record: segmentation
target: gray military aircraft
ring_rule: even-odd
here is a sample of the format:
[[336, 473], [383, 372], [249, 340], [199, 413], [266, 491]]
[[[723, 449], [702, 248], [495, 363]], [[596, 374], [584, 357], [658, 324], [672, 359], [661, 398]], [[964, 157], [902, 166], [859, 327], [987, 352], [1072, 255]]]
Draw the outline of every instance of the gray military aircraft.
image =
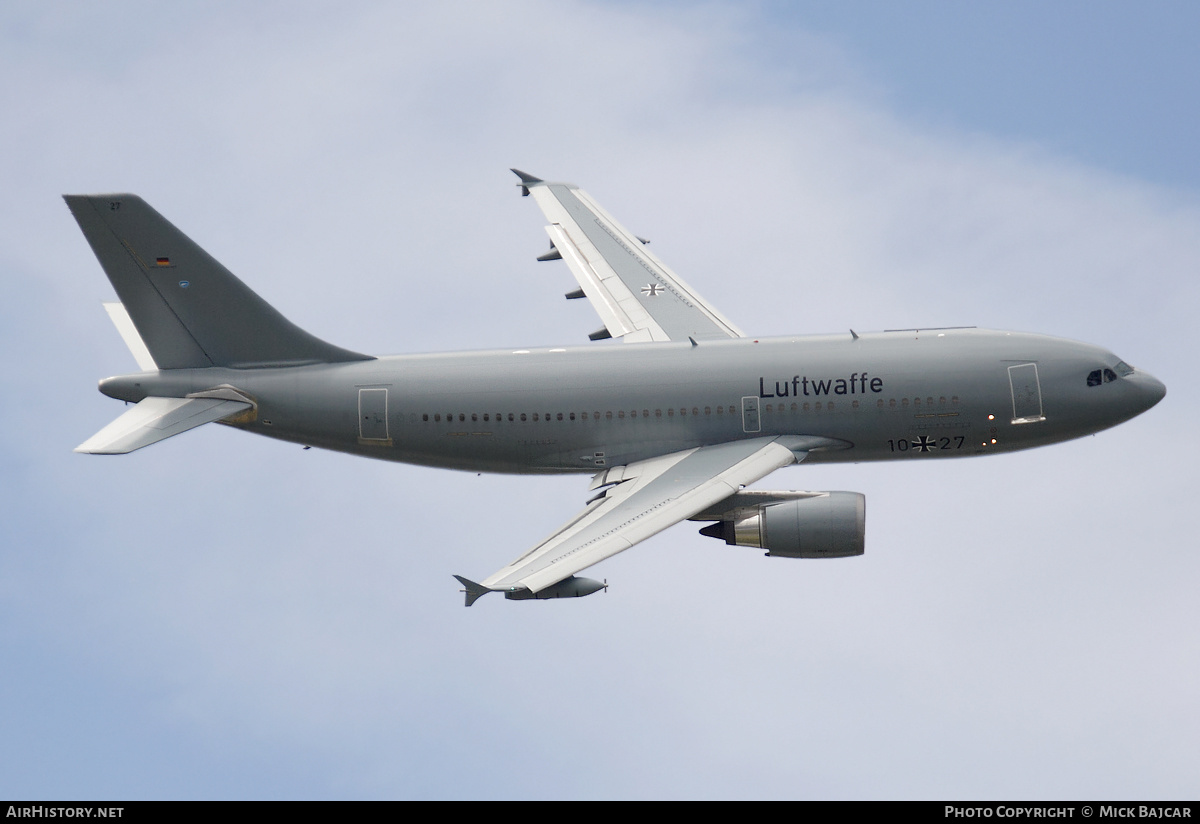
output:
[[468, 606], [490, 591], [515, 600], [580, 597], [605, 586], [575, 574], [683, 520], [711, 521], [700, 533], [790, 559], [847, 557], [864, 553], [865, 498], [855, 492], [761, 491], [744, 487], [792, 463], [924, 460], [1010, 452], [1072, 439], [1116, 425], [1150, 408], [1165, 396], [1164, 384], [1098, 346], [1039, 335], [962, 327], [763, 339], [748, 338], [579, 188], [514, 171], [549, 221], [550, 250], [538, 260], [565, 260], [580, 287], [565, 297], [589, 299], [605, 325], [591, 339], [622, 338], [625, 344], [373, 357], [328, 344], [292, 324], [146, 203], [132, 194], [64, 197], [121, 301], [105, 306], [142, 371], [100, 381], [101, 393], [137, 404], [75, 450], [95, 454], [124, 454], [212, 421], [270, 437], [380, 459], [466, 470], [515, 473], [591, 473], [593, 497], [562, 528], [480, 583], [461, 577]]

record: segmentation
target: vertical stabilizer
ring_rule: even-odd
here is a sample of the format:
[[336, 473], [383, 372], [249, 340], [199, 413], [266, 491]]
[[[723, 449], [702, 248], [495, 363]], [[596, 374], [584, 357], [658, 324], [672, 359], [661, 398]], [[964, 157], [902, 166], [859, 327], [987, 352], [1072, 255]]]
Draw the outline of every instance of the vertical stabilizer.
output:
[[295, 326], [140, 198], [130, 194], [63, 196], [158, 368], [245, 367], [366, 360], [371, 358], [327, 343]]

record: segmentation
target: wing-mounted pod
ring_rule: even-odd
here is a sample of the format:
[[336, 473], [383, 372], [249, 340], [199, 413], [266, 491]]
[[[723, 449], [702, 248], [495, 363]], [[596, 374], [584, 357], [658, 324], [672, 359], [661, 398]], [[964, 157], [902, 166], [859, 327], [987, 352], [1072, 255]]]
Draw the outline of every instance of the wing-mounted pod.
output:
[[520, 587], [493, 589], [470, 580], [462, 576], [454, 576], [464, 586], [465, 606], [469, 607], [482, 596], [494, 591], [504, 593], [506, 600], [547, 600], [583, 597], [601, 590], [607, 591], [607, 583], [573, 575], [550, 586], [535, 592], [526, 587]]
[[607, 591], [607, 584], [596, 580], [577, 576], [572, 576], [535, 593], [528, 589], [519, 589], [505, 592], [506, 599], [513, 600], [527, 600], [532, 599], [543, 600], [582, 597], [592, 594], [603, 589]]
[[864, 554], [865, 532], [865, 495], [853, 492], [836, 491], [811, 493], [754, 493], [763, 496], [763, 502], [755, 503], [753, 498], [734, 502], [750, 504], [730, 509], [715, 523], [700, 530], [700, 534], [725, 540], [728, 545], [756, 547], [766, 549], [767, 555], [795, 558], [830, 558], [855, 556]]

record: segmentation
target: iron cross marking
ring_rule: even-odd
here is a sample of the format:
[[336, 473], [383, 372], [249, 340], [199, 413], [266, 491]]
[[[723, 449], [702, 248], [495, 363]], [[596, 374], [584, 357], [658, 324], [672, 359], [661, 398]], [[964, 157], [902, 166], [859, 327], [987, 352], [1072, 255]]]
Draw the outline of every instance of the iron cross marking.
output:
[[911, 441], [912, 447], [918, 451], [923, 452], [929, 452], [936, 448], [936, 441], [924, 435], [923, 435], [918, 438]]

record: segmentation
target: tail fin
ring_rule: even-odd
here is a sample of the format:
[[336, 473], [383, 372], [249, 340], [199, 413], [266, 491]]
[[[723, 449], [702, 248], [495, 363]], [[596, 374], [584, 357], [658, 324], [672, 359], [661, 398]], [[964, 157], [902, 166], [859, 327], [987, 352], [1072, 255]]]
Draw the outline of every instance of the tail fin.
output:
[[63, 196], [158, 368], [245, 367], [367, 360], [371, 357], [330, 345], [295, 326], [140, 198], [129, 194], [69, 195]]

